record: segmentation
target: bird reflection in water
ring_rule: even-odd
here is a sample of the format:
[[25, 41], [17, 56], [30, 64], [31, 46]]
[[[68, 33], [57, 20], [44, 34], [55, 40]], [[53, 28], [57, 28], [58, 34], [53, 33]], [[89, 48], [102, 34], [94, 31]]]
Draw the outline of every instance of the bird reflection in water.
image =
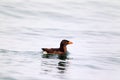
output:
[[58, 73], [65, 73], [66, 69], [68, 65], [68, 62], [66, 61], [68, 58], [68, 53], [69, 55], [68, 51], [66, 54], [59, 54], [61, 55], [55, 54], [42, 54], [43, 61], [42, 62], [42, 66], [45, 68], [43, 70], [47, 72], [47, 73], [52, 71], [53, 70], [54, 72], [55, 68], [58, 69]]
[[61, 61], [58, 63], [58, 67], [57, 67], [59, 71], [59, 73], [65, 73], [66, 69], [66, 65], [67, 67], [66, 63], [68, 62]]

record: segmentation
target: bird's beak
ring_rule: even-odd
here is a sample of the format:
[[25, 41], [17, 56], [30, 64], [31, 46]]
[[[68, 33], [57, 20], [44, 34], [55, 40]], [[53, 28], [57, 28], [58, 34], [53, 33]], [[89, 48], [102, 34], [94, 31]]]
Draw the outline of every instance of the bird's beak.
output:
[[73, 44], [73, 42], [69, 41], [68, 45], [69, 44]]

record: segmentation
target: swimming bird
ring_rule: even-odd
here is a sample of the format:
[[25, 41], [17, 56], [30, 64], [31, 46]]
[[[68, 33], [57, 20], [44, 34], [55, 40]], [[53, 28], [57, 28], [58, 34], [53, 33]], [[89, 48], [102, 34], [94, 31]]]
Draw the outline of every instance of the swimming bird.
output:
[[73, 44], [73, 42], [66, 40], [62, 40], [60, 44], [60, 47], [58, 48], [42, 48], [43, 52], [45, 52], [47, 54], [65, 54], [67, 51], [67, 47], [66, 46], [70, 44]]

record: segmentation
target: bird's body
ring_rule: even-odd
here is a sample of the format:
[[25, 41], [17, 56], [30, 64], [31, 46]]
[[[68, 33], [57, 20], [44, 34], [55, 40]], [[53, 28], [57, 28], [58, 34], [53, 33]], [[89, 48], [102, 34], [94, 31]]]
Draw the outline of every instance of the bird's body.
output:
[[57, 48], [43, 48], [41, 49], [47, 53], [56, 54], [62, 54], [64, 52], [59, 50], [61, 49]]

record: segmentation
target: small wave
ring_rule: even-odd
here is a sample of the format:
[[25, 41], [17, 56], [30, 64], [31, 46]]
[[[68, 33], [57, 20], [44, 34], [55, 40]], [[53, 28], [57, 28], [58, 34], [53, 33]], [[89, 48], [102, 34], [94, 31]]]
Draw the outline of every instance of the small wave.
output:
[[99, 36], [120, 36], [120, 33], [118, 32], [111, 32], [99, 31], [83, 31], [82, 33], [86, 35]]
[[102, 70], [104, 69], [99, 66], [93, 65], [84, 65], [84, 67], [87, 67], [91, 69]]
[[4, 53], [13, 52], [17, 52], [15, 51], [4, 49], [0, 49], [0, 53]]
[[18, 51], [5, 49], [0, 49], [0, 53], [10, 53], [23, 54], [27, 54], [36, 55], [41, 52], [37, 51]]

